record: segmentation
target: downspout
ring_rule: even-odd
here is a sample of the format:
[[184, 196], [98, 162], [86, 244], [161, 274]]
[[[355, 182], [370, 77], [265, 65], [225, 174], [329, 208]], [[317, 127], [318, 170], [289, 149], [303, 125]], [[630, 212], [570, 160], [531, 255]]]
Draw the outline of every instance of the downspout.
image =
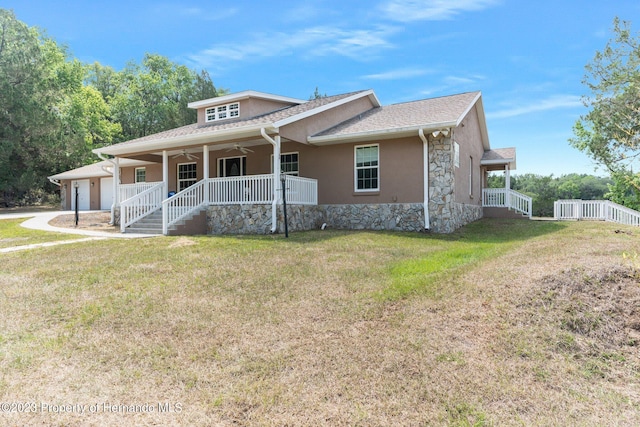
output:
[[114, 226], [115, 222], [115, 208], [118, 201], [118, 186], [119, 176], [119, 165], [117, 161], [113, 159], [106, 157], [101, 153], [97, 152], [98, 157], [103, 160], [109, 162], [113, 164], [113, 170], [112, 174], [113, 178], [113, 190], [112, 203], [110, 211], [110, 220], [109, 224]]
[[60, 181], [52, 178], [50, 177], [48, 177], [49, 182], [50, 182], [55, 185], [59, 187], [61, 186]]
[[276, 136], [275, 140], [267, 134], [264, 128], [261, 128], [261, 134], [265, 140], [266, 140], [274, 146], [274, 163], [273, 172], [274, 181], [273, 185], [274, 191], [274, 197], [272, 203], [272, 222], [271, 233], [275, 233], [277, 230], [277, 207], [279, 196], [280, 186], [279, 173], [281, 169], [280, 164], [280, 135]]
[[425, 230], [429, 230], [430, 226], [429, 207], [428, 208], [429, 200], [429, 152], [428, 141], [426, 137], [422, 128], [420, 128], [418, 132], [419, 136], [423, 143], [423, 162], [424, 166], [423, 175], [424, 197], [424, 226]]

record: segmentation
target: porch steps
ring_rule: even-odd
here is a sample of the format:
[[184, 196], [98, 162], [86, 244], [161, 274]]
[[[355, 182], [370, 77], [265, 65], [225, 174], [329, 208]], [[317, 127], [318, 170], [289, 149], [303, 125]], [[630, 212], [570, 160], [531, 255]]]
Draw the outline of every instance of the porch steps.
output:
[[483, 216], [489, 218], [514, 219], [529, 219], [529, 217], [526, 213], [522, 213], [517, 211], [513, 209], [494, 207], [483, 207]]
[[194, 211], [176, 223], [169, 227], [168, 234], [172, 236], [181, 235], [194, 235], [207, 234], [206, 208], [201, 208]]
[[125, 229], [125, 233], [151, 234], [155, 234], [162, 235], [162, 211], [158, 210], [147, 216], [143, 218], [137, 222], [129, 226]]

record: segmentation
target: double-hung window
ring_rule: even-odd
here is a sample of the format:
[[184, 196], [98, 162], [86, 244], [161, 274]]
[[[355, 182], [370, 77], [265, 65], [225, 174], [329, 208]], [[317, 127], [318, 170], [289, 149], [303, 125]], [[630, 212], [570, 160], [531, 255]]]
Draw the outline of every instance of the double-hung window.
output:
[[197, 181], [197, 170], [196, 163], [183, 163], [178, 165], [178, 174], [177, 178], [178, 184], [178, 191], [181, 191], [196, 183]]
[[135, 168], [135, 183], [142, 183], [146, 182], [146, 168], [144, 167], [138, 167], [140, 168]]
[[[282, 153], [280, 159], [281, 157], [281, 173], [294, 176], [299, 176], [299, 153], [295, 152], [290, 153]], [[271, 155], [271, 170], [273, 174], [273, 155]]]
[[357, 146], [355, 148], [355, 192], [374, 191], [378, 191], [380, 186], [379, 185], [379, 146], [377, 145]]

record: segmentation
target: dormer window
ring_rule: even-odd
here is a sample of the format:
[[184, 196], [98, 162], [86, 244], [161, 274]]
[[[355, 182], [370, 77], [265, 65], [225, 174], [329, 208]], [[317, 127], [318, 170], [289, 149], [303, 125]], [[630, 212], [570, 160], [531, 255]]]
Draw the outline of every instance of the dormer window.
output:
[[208, 108], [205, 111], [206, 122], [210, 122], [220, 120], [239, 117], [239, 102], [229, 104], [216, 106]]

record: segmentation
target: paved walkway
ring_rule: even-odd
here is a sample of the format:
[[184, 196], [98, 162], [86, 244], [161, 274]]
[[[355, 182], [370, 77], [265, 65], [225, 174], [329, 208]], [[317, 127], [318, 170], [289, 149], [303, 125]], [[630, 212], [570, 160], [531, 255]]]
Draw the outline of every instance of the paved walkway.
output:
[[[0, 220], [5, 219], [27, 218], [21, 225], [26, 228], [45, 231], [80, 235], [88, 237], [71, 240], [66, 240], [26, 245], [4, 248], [0, 249], [0, 253], [12, 252], [22, 250], [80, 242], [94, 240], [103, 240], [109, 238], [141, 238], [154, 237], [155, 235], [128, 233], [117, 233], [71, 228], [56, 227], [49, 224], [52, 219], [60, 215], [69, 214], [74, 214], [74, 211], [47, 211], [43, 212], [5, 213], [0, 213]], [[84, 214], [80, 211], [80, 215]]]

